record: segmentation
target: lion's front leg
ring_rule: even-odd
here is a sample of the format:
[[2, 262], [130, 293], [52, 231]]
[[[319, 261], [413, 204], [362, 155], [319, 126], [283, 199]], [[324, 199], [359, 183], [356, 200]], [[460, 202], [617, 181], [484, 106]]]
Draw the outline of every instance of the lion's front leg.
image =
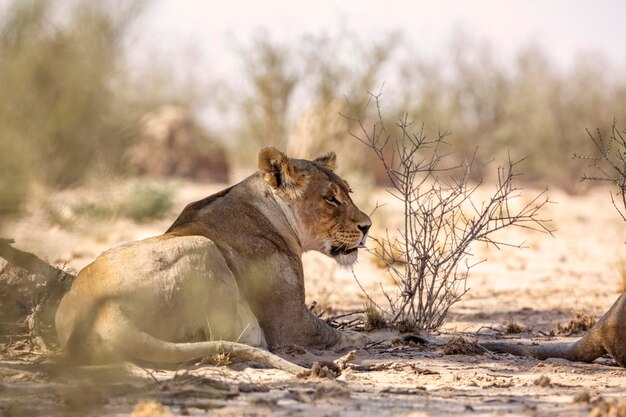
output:
[[274, 270], [257, 268], [255, 278], [247, 280], [246, 284], [241, 285], [242, 292], [249, 303], [262, 328], [269, 346], [278, 346], [292, 344], [308, 347], [325, 349], [329, 348], [338, 350], [347, 347], [362, 347], [366, 344], [364, 336], [354, 332], [342, 332], [332, 327], [327, 323], [310, 312], [305, 303], [304, 279], [302, 271], [285, 268], [278, 273]]
[[336, 345], [342, 338], [341, 333], [311, 313], [305, 305], [304, 298], [297, 295], [292, 292], [276, 289], [265, 303], [256, 300], [249, 302], [264, 333], [269, 346], [278, 346], [294, 344], [306, 347], [311, 347], [324, 349]]
[[364, 334], [354, 331], [347, 330], [341, 331], [330, 326], [326, 321], [321, 319], [310, 312], [302, 302], [304, 307], [300, 312], [301, 317], [299, 323], [300, 328], [302, 328], [302, 332], [297, 331], [291, 336], [296, 340], [302, 340], [299, 342], [292, 342], [304, 346], [326, 349], [330, 349], [338, 351], [348, 348], [361, 348], [365, 347], [367, 338]]
[[277, 320], [269, 320], [261, 323], [270, 346], [277, 346], [291, 344], [320, 349], [332, 348], [338, 345], [346, 345], [347, 340], [340, 331], [332, 327], [327, 323], [310, 312], [306, 307], [303, 300], [301, 305], [293, 305], [296, 303], [286, 303], [282, 305], [283, 309], [283, 315]]

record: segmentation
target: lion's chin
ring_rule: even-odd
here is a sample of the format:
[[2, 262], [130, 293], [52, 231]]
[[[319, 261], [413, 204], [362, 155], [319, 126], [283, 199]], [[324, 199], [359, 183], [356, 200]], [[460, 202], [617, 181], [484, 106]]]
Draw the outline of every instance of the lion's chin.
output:
[[358, 251], [354, 251], [348, 254], [343, 254], [331, 255], [332, 258], [340, 265], [344, 267], [349, 267], [351, 266], [357, 261], [358, 257]]
[[349, 248], [343, 245], [339, 246], [331, 246], [323, 251], [326, 255], [334, 259], [340, 265], [344, 267], [350, 267], [357, 261], [358, 257], [358, 249], [365, 246], [361, 244], [358, 246]]

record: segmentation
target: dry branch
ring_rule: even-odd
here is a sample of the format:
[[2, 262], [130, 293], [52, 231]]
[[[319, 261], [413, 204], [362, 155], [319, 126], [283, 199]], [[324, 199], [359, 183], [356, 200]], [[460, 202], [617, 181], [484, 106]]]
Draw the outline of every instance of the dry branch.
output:
[[574, 158], [587, 160], [592, 162], [591, 166], [600, 173], [597, 175], [587, 176], [587, 174], [583, 174], [581, 181], [587, 181], [585, 180], [608, 182], [617, 187], [617, 196], [621, 201], [622, 209], [615, 200], [615, 195], [611, 193], [611, 200], [614, 207], [625, 222], [626, 219], [626, 131], [620, 132], [616, 126], [616, 121], [614, 121], [612, 127], [610, 136], [605, 140], [598, 129], [595, 136], [587, 129], [587, 133], [600, 155], [593, 157], [583, 156], [574, 154]]
[[[454, 165], [446, 165], [448, 154], [444, 152], [446, 133], [441, 133], [435, 138], [427, 138], [423, 125], [416, 130], [406, 116], [394, 124], [400, 136], [396, 138], [386, 126], [380, 111], [380, 95], [371, 95], [369, 105], [374, 104], [377, 115], [376, 121], [369, 129], [365, 124], [365, 111], [352, 120], [359, 127], [357, 132], [351, 132], [352, 136], [369, 148], [382, 164], [391, 184], [388, 193], [402, 202], [404, 223], [393, 240], [387, 231], [386, 237], [377, 239], [380, 249], [380, 257], [388, 266], [388, 272], [399, 291], [397, 298], [386, 294], [390, 309], [389, 313], [392, 323], [411, 323], [415, 328], [432, 329], [440, 327], [448, 311], [468, 290], [466, 282], [470, 268], [481, 262], [470, 263], [472, 243], [482, 242], [499, 248], [503, 246], [521, 247], [522, 245], [498, 240], [496, 233], [504, 228], [517, 227], [550, 233], [539, 215], [541, 208], [549, 201], [544, 191], [529, 202], [513, 207], [512, 200], [522, 197], [514, 183], [519, 162], [509, 159], [507, 166], [499, 167], [496, 188], [488, 199], [477, 202], [476, 192], [481, 184], [469, 184], [474, 156]], [[398, 256], [388, 257], [392, 253], [401, 255], [401, 262], [397, 262]]]

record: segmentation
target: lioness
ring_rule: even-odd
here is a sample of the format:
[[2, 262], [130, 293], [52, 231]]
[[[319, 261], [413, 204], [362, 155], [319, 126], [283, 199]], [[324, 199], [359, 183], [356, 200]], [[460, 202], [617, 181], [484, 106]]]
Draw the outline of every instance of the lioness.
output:
[[539, 345], [526, 345], [498, 342], [484, 342], [480, 344], [491, 352], [508, 353], [520, 356], [531, 356], [539, 359], [556, 358], [561, 358], [573, 361], [591, 362], [608, 352], [620, 366], [626, 367], [626, 291], [617, 300], [602, 318], [594, 325], [584, 337], [573, 343], [554, 343]]
[[336, 157], [334, 152], [311, 161], [292, 159], [270, 146], [259, 153], [259, 171], [237, 184], [202, 200], [189, 204], [165, 234], [114, 248], [105, 252], [79, 273], [71, 288], [59, 304], [55, 319], [60, 345], [68, 356], [83, 362], [99, 363], [122, 359], [130, 359], [159, 363], [176, 363], [214, 354], [221, 348], [229, 350], [236, 356], [253, 359], [296, 373], [304, 370], [263, 350], [246, 345], [263, 347], [290, 344], [321, 348], [339, 348], [363, 345], [365, 338], [359, 334], [338, 331], [311, 313], [305, 305], [304, 279], [301, 256], [304, 251], [317, 250], [333, 258], [342, 265], [351, 265], [356, 261], [359, 248], [363, 248], [371, 222], [368, 216], [357, 208], [351, 199], [349, 184], [335, 174]]

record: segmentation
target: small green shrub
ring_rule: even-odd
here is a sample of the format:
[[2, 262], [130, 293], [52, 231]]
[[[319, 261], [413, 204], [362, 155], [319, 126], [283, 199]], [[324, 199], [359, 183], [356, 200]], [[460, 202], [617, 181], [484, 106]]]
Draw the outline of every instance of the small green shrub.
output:
[[137, 222], [160, 218], [169, 213], [172, 206], [172, 198], [173, 192], [168, 186], [156, 183], [137, 182], [119, 195], [112, 193], [105, 193], [99, 196], [98, 200], [94, 201], [89, 201], [76, 204], [71, 207], [73, 214], [79, 217], [100, 220], [107, 220], [122, 217], [131, 219]]
[[119, 212], [122, 216], [130, 218], [137, 221], [159, 218], [168, 213], [172, 206], [171, 189], [149, 184], [140, 184], [135, 185], [125, 200], [119, 206]]
[[[114, 206], [109, 203], [104, 203], [86, 202], [84, 203], [78, 204], [72, 207], [72, 212], [77, 216], [91, 219], [102, 220], [110, 219], [116, 217], [116, 211]], [[58, 216], [54, 216], [51, 220], [55, 221]], [[50, 214], [54, 214], [56, 212], [50, 209]]]
[[[0, 17], [0, 220], [20, 213], [30, 193], [41, 183], [51, 190], [75, 187], [91, 177], [117, 177], [127, 172], [125, 152], [136, 141], [138, 121], [145, 113], [165, 103], [182, 102], [191, 107], [195, 104], [193, 91], [202, 91], [197, 83], [187, 89], [177, 77], [161, 77], [166, 64], [152, 62], [150, 67], [134, 68], [128, 65], [124, 39], [146, 2], [142, 0], [120, 2], [80, 0], [72, 1], [24, 0], [10, 0]], [[158, 212], [167, 208], [164, 198], [153, 198], [146, 204], [134, 203], [123, 209], [129, 217], [142, 217], [145, 213]], [[109, 209], [87, 205], [81, 209], [93, 216], [110, 216]]]

